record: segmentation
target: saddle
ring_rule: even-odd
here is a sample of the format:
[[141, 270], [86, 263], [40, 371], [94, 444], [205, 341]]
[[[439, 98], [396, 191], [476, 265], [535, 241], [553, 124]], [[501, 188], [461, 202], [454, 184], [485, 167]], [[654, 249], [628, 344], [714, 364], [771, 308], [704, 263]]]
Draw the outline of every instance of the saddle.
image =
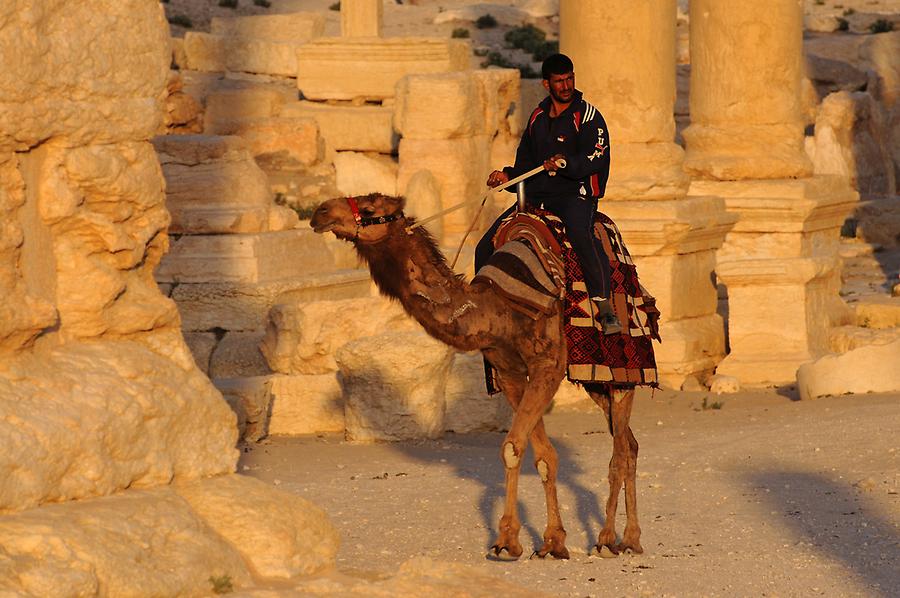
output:
[[510, 307], [534, 319], [553, 313], [557, 308], [557, 304], [565, 295], [565, 266], [563, 260], [562, 249], [550, 230], [538, 216], [520, 212], [514, 214], [499, 227], [493, 239], [495, 250], [488, 263], [480, 269], [473, 280], [488, 283], [507, 301]]
[[[611, 306], [624, 327], [621, 333], [604, 335], [597, 318], [594, 302], [590, 300], [578, 259], [567, 238], [562, 223], [555, 215], [538, 208], [529, 208], [529, 212], [515, 212], [501, 224], [493, 240], [497, 251], [475, 277], [492, 285], [511, 307], [535, 319], [562, 308], [567, 349], [567, 377], [571, 382], [608, 384], [614, 386], [657, 385], [657, 372], [652, 340], [659, 340], [659, 313], [655, 300], [639, 281], [637, 271], [615, 223], [603, 213], [596, 213], [594, 232], [598, 250], [609, 259], [611, 274]], [[488, 390], [492, 394], [499, 390], [491, 367], [486, 369]]]

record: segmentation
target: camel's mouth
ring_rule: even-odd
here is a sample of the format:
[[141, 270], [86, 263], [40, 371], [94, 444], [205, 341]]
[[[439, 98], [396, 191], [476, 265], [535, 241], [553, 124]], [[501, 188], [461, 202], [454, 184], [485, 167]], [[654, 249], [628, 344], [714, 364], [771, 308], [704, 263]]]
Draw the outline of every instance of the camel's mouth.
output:
[[328, 223], [318, 224], [313, 224], [313, 228], [314, 232], [319, 234], [328, 232], [332, 230], [337, 226], [337, 222], [332, 222]]

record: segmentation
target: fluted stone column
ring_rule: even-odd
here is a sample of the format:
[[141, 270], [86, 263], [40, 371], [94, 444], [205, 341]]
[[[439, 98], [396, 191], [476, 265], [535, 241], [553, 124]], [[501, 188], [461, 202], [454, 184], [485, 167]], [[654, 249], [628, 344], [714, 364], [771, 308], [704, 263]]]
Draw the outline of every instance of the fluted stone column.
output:
[[803, 69], [802, 56], [803, 9], [800, 0], [760, 0], [756, 2], [723, 2], [719, 0], [692, 0], [690, 5], [691, 85], [690, 98], [691, 124], [684, 132], [687, 147], [686, 170], [693, 176], [723, 180], [750, 178], [778, 178], [811, 176], [811, 164], [804, 151], [804, 123], [801, 115], [800, 88]]
[[839, 228], [858, 197], [839, 177], [811, 176], [811, 166], [803, 151], [804, 127], [800, 112], [800, 84], [802, 72], [802, 3], [797, 0], [762, 0], [752, 3], [691, 0], [691, 125], [683, 132], [687, 147], [685, 169], [694, 177], [689, 196], [720, 196], [738, 220], [718, 254], [716, 272], [728, 299], [729, 354], [716, 371], [738, 377], [746, 385], [775, 385], [793, 383], [798, 365], [829, 351], [828, 328], [846, 322], [849, 313], [840, 298], [840, 264], [837, 254]]
[[560, 48], [575, 62], [576, 85], [606, 118], [611, 146], [611, 173], [605, 199], [601, 201], [600, 210], [615, 219], [636, 262], [643, 284], [657, 297], [662, 316], [662, 344], [656, 347], [660, 378], [664, 384], [678, 388], [689, 375], [706, 376], [725, 355], [724, 324], [718, 313], [714, 275], [715, 255], [733, 221], [720, 198], [708, 197], [686, 198], [689, 180], [683, 169], [684, 150], [674, 142], [676, 0], [586, 2], [582, 0], [560, 0]]
[[341, 15], [341, 33], [343, 37], [379, 37], [382, 31], [383, 11], [383, 0], [342, 0], [340, 9]]

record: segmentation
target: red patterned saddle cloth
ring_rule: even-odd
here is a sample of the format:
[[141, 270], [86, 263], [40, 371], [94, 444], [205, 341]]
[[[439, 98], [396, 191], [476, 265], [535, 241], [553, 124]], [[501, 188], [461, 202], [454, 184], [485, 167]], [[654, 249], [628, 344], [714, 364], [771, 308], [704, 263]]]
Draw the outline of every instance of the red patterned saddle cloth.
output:
[[[655, 300], [639, 281], [636, 268], [615, 223], [604, 214], [598, 212], [595, 221], [595, 240], [610, 264], [612, 306], [623, 327], [622, 333], [603, 335], [594, 304], [589, 298], [578, 259], [565, 234], [562, 222], [550, 212], [530, 207], [528, 213], [515, 212], [502, 224], [494, 238], [495, 247], [499, 248], [511, 241], [521, 240], [535, 251], [540, 261], [547, 265], [547, 275], [563, 283], [564, 326], [568, 352], [567, 376], [570, 381], [581, 383], [604, 383], [623, 386], [644, 385], [657, 386], [658, 380], [652, 340], [660, 341], [658, 325], [660, 314]], [[488, 390], [495, 393], [497, 388], [491, 371], [488, 380]], [[560, 263], [565, 274], [561, 280], [556, 271]]]

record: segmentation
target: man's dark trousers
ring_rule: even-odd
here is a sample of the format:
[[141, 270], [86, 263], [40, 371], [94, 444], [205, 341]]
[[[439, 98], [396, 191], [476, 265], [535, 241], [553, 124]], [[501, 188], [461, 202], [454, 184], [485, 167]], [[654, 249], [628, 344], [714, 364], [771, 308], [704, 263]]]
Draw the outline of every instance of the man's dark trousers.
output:
[[[611, 272], [608, 259], [597, 251], [593, 231], [594, 217], [597, 207], [597, 198], [573, 198], [543, 200], [541, 207], [560, 218], [565, 228], [566, 234], [580, 262], [589, 296], [596, 297], [609, 298]], [[498, 218], [477, 244], [475, 252], [475, 273], [488, 261], [494, 250], [492, 240], [501, 221], [516, 209], [514, 204]]]

